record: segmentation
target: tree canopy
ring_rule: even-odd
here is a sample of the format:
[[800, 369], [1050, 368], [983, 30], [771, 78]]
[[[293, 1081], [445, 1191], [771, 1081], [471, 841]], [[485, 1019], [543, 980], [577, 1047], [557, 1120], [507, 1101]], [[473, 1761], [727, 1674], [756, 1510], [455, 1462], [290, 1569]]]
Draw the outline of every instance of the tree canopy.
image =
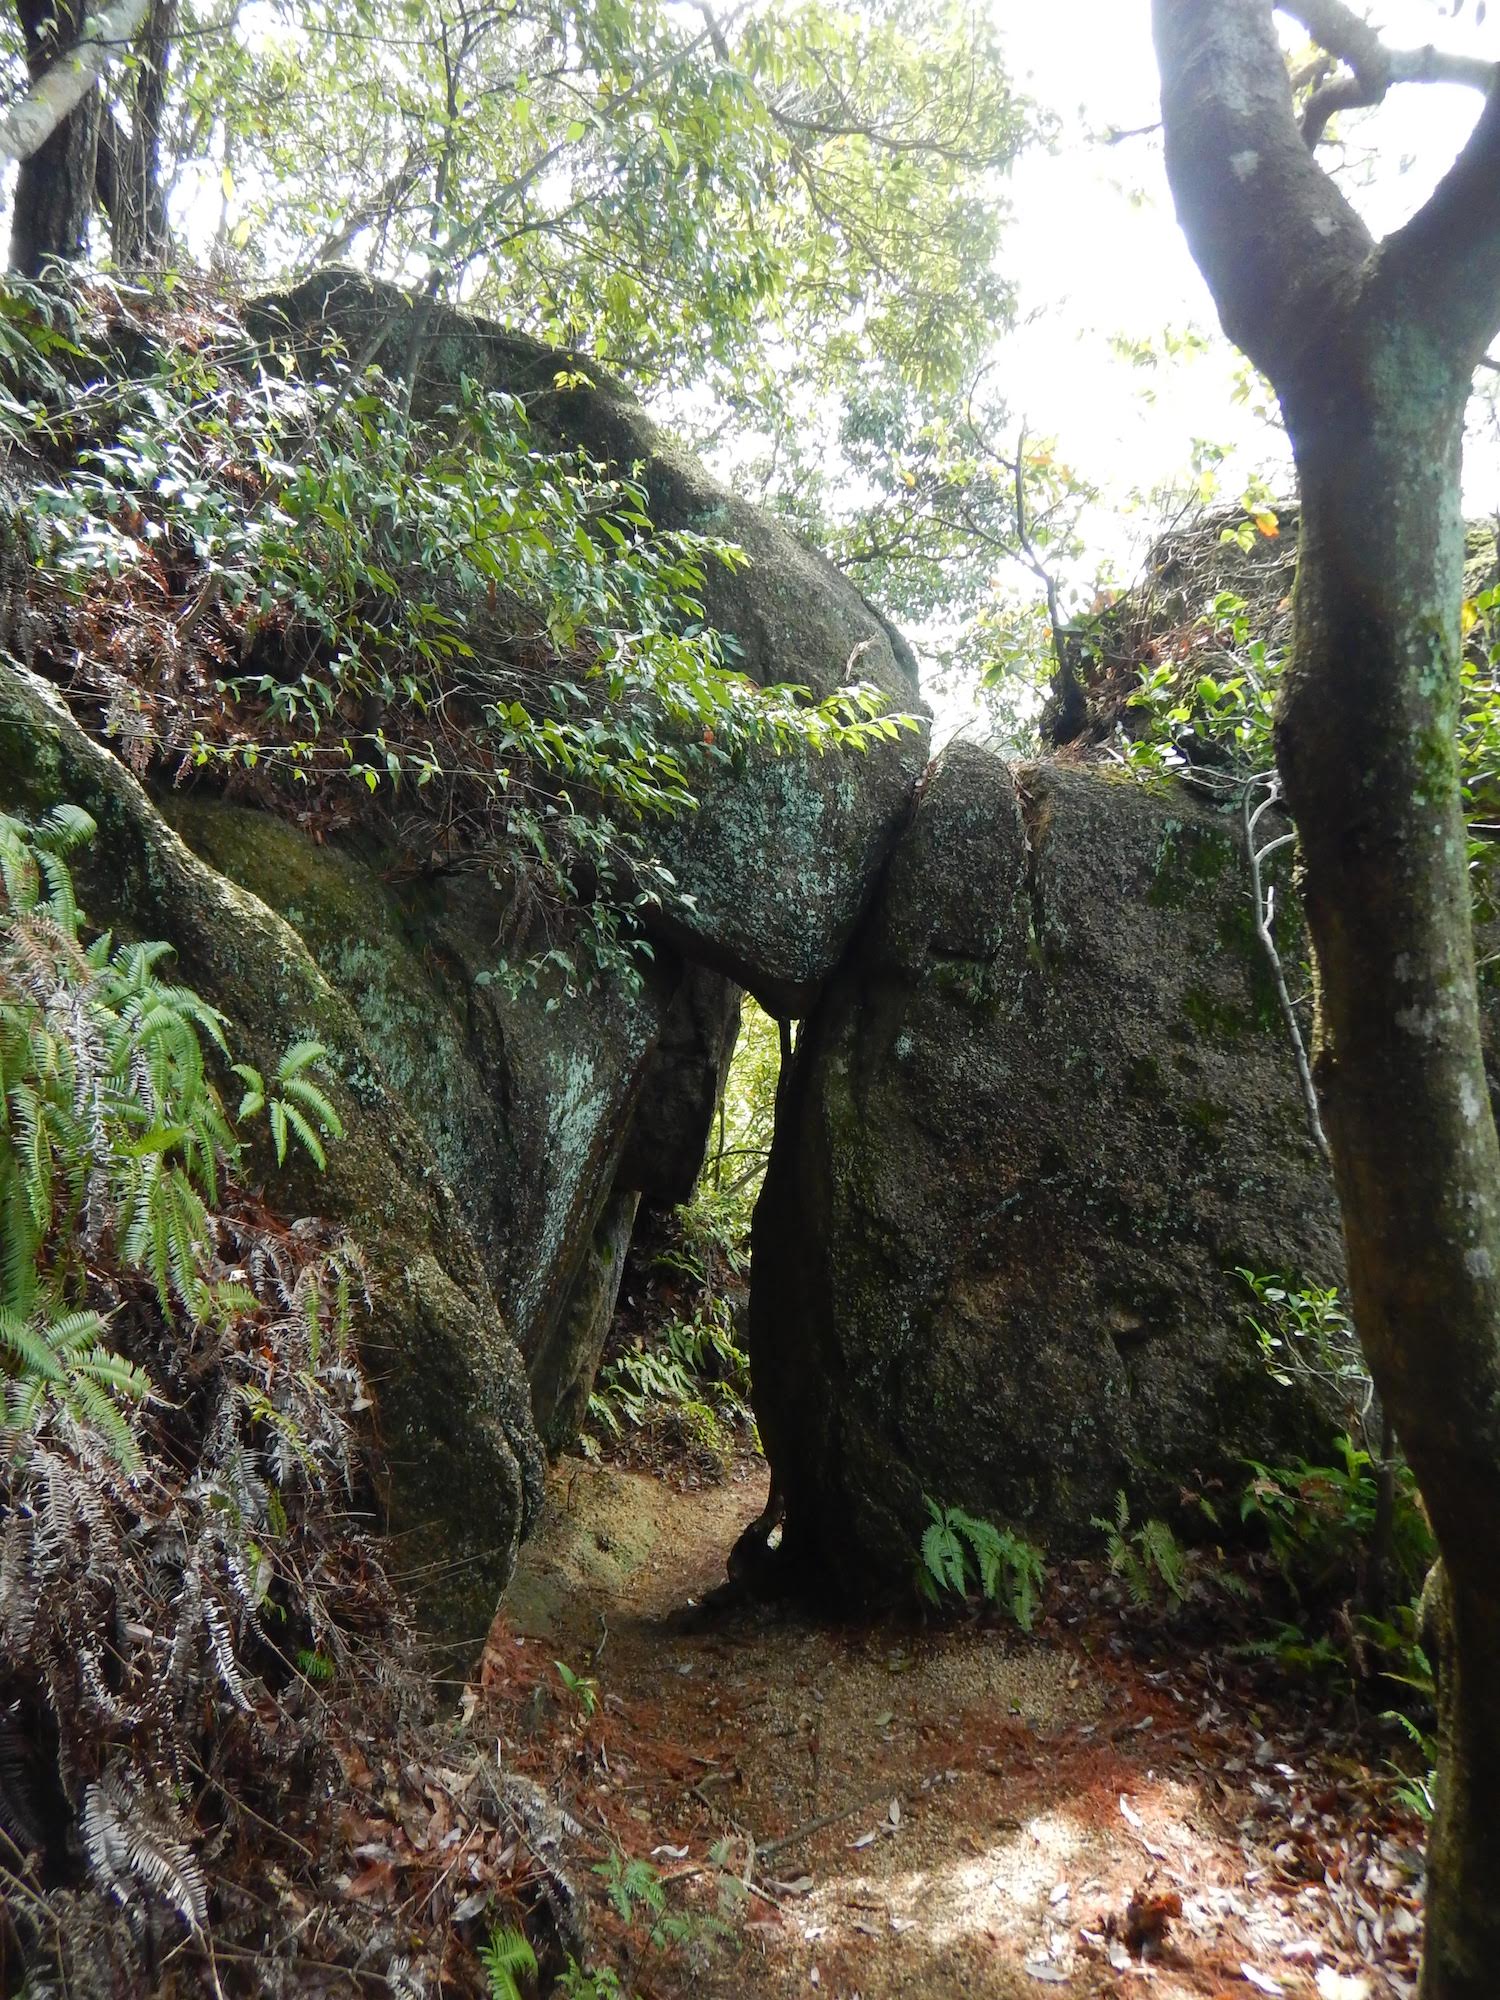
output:
[[[15, 94], [47, 95], [76, 48], [105, 82], [20, 169], [11, 262], [33, 273], [47, 256], [106, 248], [124, 270], [186, 255], [251, 284], [340, 260], [482, 310], [559, 345], [587, 352], [672, 405], [696, 437], [759, 438], [781, 488], [796, 487], [810, 430], [834, 453], [845, 438], [854, 479], [873, 438], [895, 459], [930, 418], [934, 396], [959, 393], [1012, 300], [998, 257], [1005, 219], [1004, 173], [1040, 126], [1008, 81], [995, 31], [977, 11], [942, 0], [850, 10], [812, 0], [723, 11], [620, 0], [573, 5], [374, 4], [244, 5], [155, 0], [99, 21], [21, 0], [9, 20], [13, 127], [36, 113]], [[865, 507], [888, 500], [877, 478]]]

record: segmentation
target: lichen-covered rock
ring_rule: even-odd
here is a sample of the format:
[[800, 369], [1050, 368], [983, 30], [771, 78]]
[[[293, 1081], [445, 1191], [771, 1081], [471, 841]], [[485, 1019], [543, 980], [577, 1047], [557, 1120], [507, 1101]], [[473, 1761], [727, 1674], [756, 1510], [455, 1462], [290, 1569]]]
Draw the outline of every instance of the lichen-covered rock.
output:
[[934, 767], [858, 942], [803, 1030], [755, 1223], [750, 1330], [755, 1403], [763, 1440], [786, 1501], [786, 1561], [841, 1593], [886, 1598], [908, 1590], [927, 1497], [1020, 1526], [1053, 1546], [1077, 1545], [1122, 1486], [1143, 1506], [1173, 1497], [1178, 1483], [1309, 1429], [1311, 1410], [1260, 1367], [1237, 1266], [1337, 1280], [1342, 1261], [1332, 1186], [1312, 1141], [1252, 918], [1236, 824], [1183, 796], [1167, 800], [1076, 768], [1009, 769], [985, 752], [957, 746]]
[[[310, 348], [336, 334], [350, 355], [367, 354], [384, 327], [380, 365], [398, 375], [419, 350], [417, 407], [434, 409], [452, 401], [462, 380], [527, 396], [531, 421], [541, 435], [641, 475], [657, 525], [712, 534], [737, 544], [750, 558], [743, 570], [711, 566], [705, 598], [708, 618], [739, 647], [736, 664], [758, 681], [802, 684], [820, 698], [855, 679], [876, 684], [898, 710], [922, 713], [915, 663], [905, 642], [828, 561], [787, 532], [769, 514], [732, 494], [657, 428], [637, 401], [595, 364], [479, 319], [414, 300], [396, 288], [343, 269], [316, 272], [291, 291], [264, 297], [247, 315], [253, 331]], [[764, 757], [704, 785], [700, 810], [679, 820], [668, 840], [684, 900], [651, 919], [663, 939], [748, 988], [777, 1014], [801, 1015], [844, 951], [927, 756], [925, 729], [859, 755]]]
[[321, 970], [352, 1006], [389, 1087], [416, 1119], [459, 1203], [531, 1380], [536, 1426], [554, 1449], [577, 1433], [557, 1412], [557, 1399], [569, 1391], [569, 1409], [585, 1407], [607, 1320], [599, 1324], [596, 1236], [626, 1191], [685, 1200], [702, 1161], [738, 1018], [738, 992], [721, 977], [662, 952], [636, 989], [617, 982], [578, 993], [548, 975], [514, 993], [494, 975], [504, 913], [499, 894], [479, 871], [418, 878], [373, 844], [314, 843], [286, 820], [207, 795], [170, 798], [163, 806], [196, 853], [278, 911], [294, 928]]
[[[470, 1642], [483, 1632], [513, 1568], [516, 1548], [541, 1503], [541, 1459], [522, 1362], [504, 1323], [478, 1247], [433, 1147], [430, 1108], [396, 1088], [348, 994], [329, 980], [292, 924], [188, 849], [122, 765], [84, 733], [46, 685], [19, 666], [0, 660], [0, 808], [35, 815], [62, 801], [82, 805], [99, 824], [99, 836], [80, 859], [81, 895], [92, 920], [119, 933], [171, 942], [183, 979], [223, 1012], [235, 1055], [269, 1072], [293, 1040], [312, 1038], [327, 1046], [337, 1078], [333, 1088], [346, 1128], [321, 1175], [296, 1151], [277, 1177], [277, 1201], [347, 1227], [366, 1255], [374, 1304], [361, 1332], [378, 1388], [386, 1524], [395, 1538], [393, 1571], [409, 1573], [427, 1626], [433, 1633]], [[276, 850], [289, 866], [293, 849]]]

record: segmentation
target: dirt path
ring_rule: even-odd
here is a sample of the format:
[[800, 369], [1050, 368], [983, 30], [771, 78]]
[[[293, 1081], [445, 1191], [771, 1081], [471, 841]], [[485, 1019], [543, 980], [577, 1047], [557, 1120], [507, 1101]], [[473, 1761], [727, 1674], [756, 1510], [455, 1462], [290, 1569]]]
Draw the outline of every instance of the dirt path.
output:
[[[1100, 1638], [1108, 1623], [1064, 1603], [1037, 1640], [990, 1627], [940, 1631], [816, 1627], [793, 1613], [759, 1612], [701, 1624], [688, 1607], [722, 1579], [724, 1551], [764, 1501], [764, 1471], [745, 1464], [725, 1486], [685, 1491], [649, 1475], [569, 1459], [553, 1474], [550, 1520], [529, 1549], [487, 1651], [485, 1713], [511, 1761], [545, 1779], [607, 1868], [611, 1854], [651, 1857], [668, 1886], [671, 1911], [724, 1921], [663, 1949], [645, 1943], [646, 1919], [625, 1927], [607, 1910], [605, 1878], [596, 1875], [596, 1958], [649, 2000], [816, 1994], [839, 2000], [995, 2000], [1058, 1993], [1202, 2000], [1279, 1993], [1302, 2000], [1383, 2000], [1412, 1992], [1420, 1859], [1367, 1773], [1336, 1758], [1291, 1715], [1245, 1715], [1206, 1659], [1166, 1658], [1151, 1672]], [[1171, 1912], [1165, 1940], [1138, 1956], [1125, 1937], [1132, 1896], [1143, 1932]], [[598, 1683], [598, 1712], [565, 1688], [554, 1661]]]

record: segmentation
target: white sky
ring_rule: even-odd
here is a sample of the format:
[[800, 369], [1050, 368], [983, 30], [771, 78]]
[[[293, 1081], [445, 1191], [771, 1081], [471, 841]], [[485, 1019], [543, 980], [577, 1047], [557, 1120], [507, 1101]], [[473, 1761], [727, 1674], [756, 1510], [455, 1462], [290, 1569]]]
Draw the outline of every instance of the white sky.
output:
[[[1244, 364], [1219, 332], [1210, 297], [1175, 222], [1157, 134], [1108, 145], [1088, 142], [1093, 134], [1155, 126], [1160, 107], [1147, 0], [1051, 0], [1043, 6], [988, 0], [1006, 36], [1012, 79], [1060, 119], [1057, 151], [1024, 156], [1009, 184], [1013, 216], [1002, 251], [1004, 268], [1019, 287], [1022, 325], [999, 344], [993, 379], [1032, 434], [1056, 438], [1058, 459], [1102, 493], [1082, 523], [1089, 552], [1073, 583], [1084, 590], [1103, 564], [1126, 582], [1137, 572], [1162, 517], [1160, 507], [1135, 504], [1131, 495], [1190, 484], [1195, 438], [1231, 447], [1232, 456], [1220, 469], [1220, 498], [1232, 503], [1252, 473], [1264, 473], [1277, 493], [1291, 492], [1290, 462], [1281, 436], [1232, 394]], [[1477, 91], [1414, 84], [1393, 90], [1386, 106], [1348, 129], [1361, 144], [1342, 169], [1345, 187], [1377, 235], [1418, 207], [1463, 144], [1481, 105]], [[1451, 20], [1434, 0], [1385, 0], [1371, 11], [1391, 47], [1439, 46], [1500, 58], [1500, 25], [1475, 25], [1475, 0]], [[1110, 335], [1156, 341], [1167, 328], [1210, 336], [1209, 350], [1144, 370], [1112, 351]], [[1474, 513], [1500, 509], [1500, 452], [1494, 439], [1470, 437], [1466, 503]], [[991, 727], [987, 713], [963, 691], [930, 687], [938, 737]], [[1035, 587], [1017, 565], [1013, 584], [1027, 594]], [[1380, 166], [1368, 176], [1360, 169], [1377, 152]]]
[[[996, 377], [1033, 430], [1058, 437], [1060, 455], [1076, 472], [1105, 488], [1113, 504], [1106, 516], [1090, 519], [1091, 541], [1128, 568], [1149, 533], [1150, 519], [1118, 513], [1131, 489], [1149, 489], [1186, 471], [1194, 437], [1236, 445], [1240, 454], [1223, 475], [1225, 498], [1236, 498], [1247, 472], [1261, 462], [1289, 484], [1281, 441], [1230, 398], [1239, 359], [1219, 335], [1211, 302], [1175, 223], [1156, 136], [1111, 146], [1086, 144], [1088, 133], [1153, 125], [1160, 115], [1147, 0], [1053, 0], [1041, 8], [991, 0], [1005, 33], [1015, 80], [1061, 117], [1060, 150], [1023, 158], [1010, 184], [1014, 215], [1004, 250], [1005, 267], [1020, 284], [1022, 316], [1036, 315], [1002, 346]], [[1364, 191], [1349, 190], [1378, 234], [1414, 210], [1450, 163], [1478, 113], [1480, 94], [1452, 87], [1405, 86], [1377, 113], [1365, 115], [1357, 136], [1379, 149], [1381, 172]], [[1433, 0], [1387, 0], [1375, 12], [1392, 46], [1440, 45], [1500, 58], [1500, 27], [1474, 25], [1474, 0], [1453, 20], [1443, 18]], [[1153, 339], [1167, 327], [1213, 334], [1213, 352], [1150, 371], [1135, 367], [1110, 352], [1110, 333]], [[1500, 498], [1500, 472], [1475, 441], [1470, 500], [1475, 510], [1491, 510]]]

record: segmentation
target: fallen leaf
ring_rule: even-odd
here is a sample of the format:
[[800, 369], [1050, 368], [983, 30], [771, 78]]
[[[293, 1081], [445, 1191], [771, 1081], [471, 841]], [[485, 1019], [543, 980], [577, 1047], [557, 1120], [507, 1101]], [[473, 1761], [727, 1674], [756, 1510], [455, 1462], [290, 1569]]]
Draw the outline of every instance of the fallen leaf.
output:
[[1122, 1924], [1112, 1926], [1119, 1931], [1128, 1950], [1136, 1957], [1157, 1950], [1165, 1940], [1171, 1922], [1183, 1914], [1181, 1896], [1174, 1891], [1154, 1893], [1139, 1889], [1130, 1898]]
[[1144, 1827], [1144, 1820], [1130, 1804], [1128, 1798], [1122, 1794], [1119, 1800], [1119, 1805], [1121, 1813], [1129, 1825], [1138, 1830]]

